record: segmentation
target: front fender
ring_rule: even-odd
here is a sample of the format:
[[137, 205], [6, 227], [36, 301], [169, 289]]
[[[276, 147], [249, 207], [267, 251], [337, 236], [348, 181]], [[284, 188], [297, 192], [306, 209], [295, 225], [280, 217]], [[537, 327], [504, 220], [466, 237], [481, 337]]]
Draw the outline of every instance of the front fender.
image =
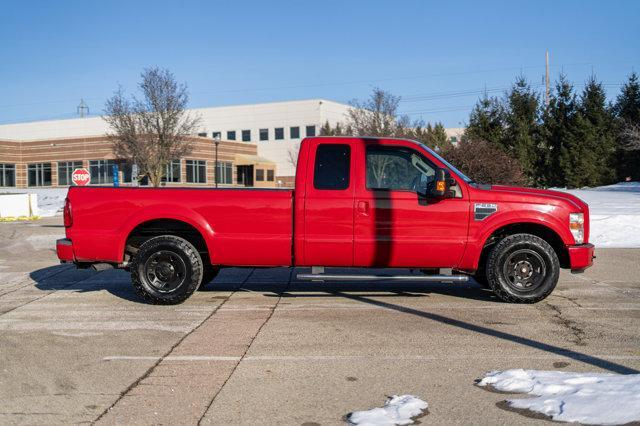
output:
[[166, 204], [164, 205], [156, 205], [138, 211], [124, 222], [118, 232], [121, 237], [118, 243], [118, 251], [121, 261], [124, 259], [124, 254], [126, 242], [129, 236], [134, 229], [143, 223], [155, 220], [177, 220], [189, 224], [201, 234], [207, 246], [210, 256], [212, 251], [212, 242], [214, 235], [213, 227], [209, 223], [202, 215], [191, 209], [173, 204]]
[[517, 224], [529, 224], [542, 226], [553, 232], [562, 240], [565, 245], [570, 245], [574, 243], [573, 237], [570, 232], [568, 226], [562, 219], [566, 215], [556, 210], [561, 210], [554, 206], [542, 205], [537, 209], [524, 211], [517, 209], [507, 211], [499, 212], [481, 221], [474, 221], [472, 215], [469, 231], [469, 237], [467, 249], [460, 265], [460, 269], [467, 270], [476, 270], [478, 266], [482, 250], [488, 240], [496, 231], [507, 226]]

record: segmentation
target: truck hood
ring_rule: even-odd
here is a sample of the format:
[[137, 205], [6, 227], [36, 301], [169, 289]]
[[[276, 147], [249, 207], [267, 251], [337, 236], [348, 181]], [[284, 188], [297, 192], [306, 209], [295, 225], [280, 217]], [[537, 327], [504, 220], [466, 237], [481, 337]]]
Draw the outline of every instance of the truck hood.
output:
[[508, 186], [496, 185], [492, 185], [490, 191], [499, 194], [511, 194], [517, 196], [519, 195], [527, 198], [536, 203], [546, 203], [555, 204], [559, 201], [564, 201], [570, 209], [575, 209], [584, 213], [588, 213], [588, 205], [578, 197], [568, 193], [552, 190]]

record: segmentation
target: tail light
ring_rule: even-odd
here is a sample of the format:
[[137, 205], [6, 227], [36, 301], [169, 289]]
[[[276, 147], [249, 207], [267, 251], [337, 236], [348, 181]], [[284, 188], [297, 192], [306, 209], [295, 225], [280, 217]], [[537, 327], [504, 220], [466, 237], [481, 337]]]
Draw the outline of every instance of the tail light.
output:
[[73, 223], [72, 212], [71, 204], [69, 199], [67, 198], [66, 197], [65, 201], [63, 213], [64, 225], [66, 227], [71, 227]]

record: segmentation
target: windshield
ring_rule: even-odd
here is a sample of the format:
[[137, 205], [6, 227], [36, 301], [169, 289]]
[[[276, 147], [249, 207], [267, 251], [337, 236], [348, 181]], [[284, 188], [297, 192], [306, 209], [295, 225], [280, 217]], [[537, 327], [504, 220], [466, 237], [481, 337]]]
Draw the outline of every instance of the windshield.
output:
[[425, 145], [421, 143], [419, 144], [432, 155], [440, 161], [453, 172], [467, 183], [473, 183], [474, 181], [456, 168], [432, 149]]

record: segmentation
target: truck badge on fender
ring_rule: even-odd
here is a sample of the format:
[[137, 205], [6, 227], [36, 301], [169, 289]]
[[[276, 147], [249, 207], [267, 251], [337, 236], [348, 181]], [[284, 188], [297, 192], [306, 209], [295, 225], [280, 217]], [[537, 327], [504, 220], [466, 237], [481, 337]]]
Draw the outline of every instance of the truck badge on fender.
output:
[[481, 221], [488, 217], [494, 213], [498, 210], [497, 204], [475, 203], [474, 206], [474, 219], [477, 221]]

